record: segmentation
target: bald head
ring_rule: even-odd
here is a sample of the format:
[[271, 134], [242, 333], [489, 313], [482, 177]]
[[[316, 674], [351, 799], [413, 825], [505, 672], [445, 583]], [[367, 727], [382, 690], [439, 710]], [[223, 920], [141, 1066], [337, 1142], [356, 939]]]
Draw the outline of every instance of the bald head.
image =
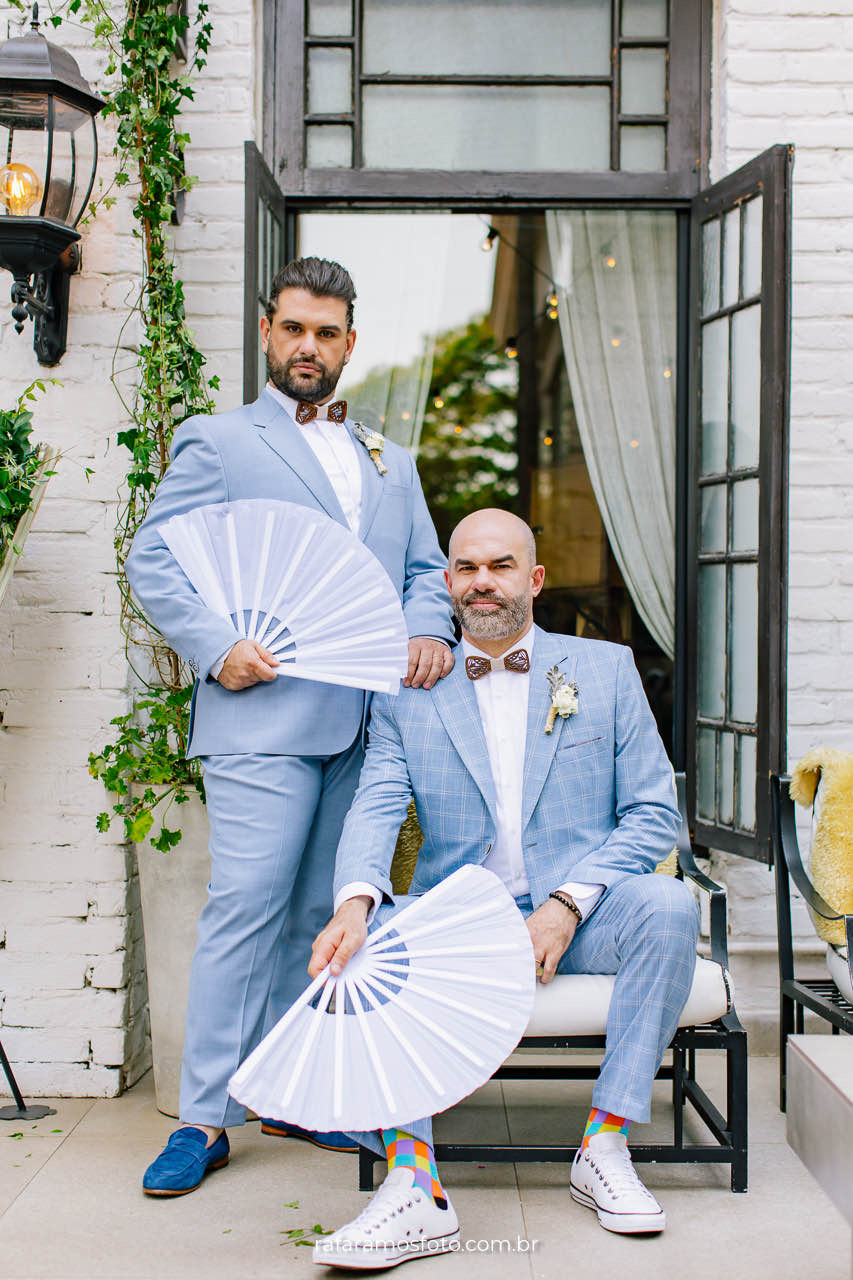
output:
[[[468, 541], [479, 538], [499, 539], [503, 538], [507, 546], [514, 545], [517, 554], [523, 547], [528, 567], [533, 567], [536, 562], [536, 546], [534, 536], [529, 526], [517, 516], [504, 510], [493, 508], [475, 511], [464, 518], [456, 527], [451, 536], [449, 548], [449, 560], [453, 562], [455, 545], [463, 545]], [[519, 563], [523, 563], [521, 557], [517, 556]]]
[[455, 615], [461, 624], [464, 636], [494, 657], [505, 651], [532, 626], [532, 605], [544, 582], [544, 569], [535, 563], [536, 555], [535, 541], [528, 525], [511, 513], [497, 509], [485, 509], [472, 513], [459, 523], [450, 538], [449, 567], [445, 575]]

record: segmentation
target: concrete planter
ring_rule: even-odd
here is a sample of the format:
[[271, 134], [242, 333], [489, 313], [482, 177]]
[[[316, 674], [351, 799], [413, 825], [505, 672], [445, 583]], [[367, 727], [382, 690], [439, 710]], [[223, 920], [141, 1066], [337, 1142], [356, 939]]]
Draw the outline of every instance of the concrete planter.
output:
[[178, 1117], [181, 1061], [191, 961], [195, 945], [198, 918], [206, 899], [210, 865], [208, 846], [209, 831], [205, 805], [195, 796], [170, 815], [170, 825], [181, 829], [184, 836], [176, 848], [166, 854], [154, 850], [147, 842], [137, 847], [146, 955], [156, 1108], [168, 1115]]

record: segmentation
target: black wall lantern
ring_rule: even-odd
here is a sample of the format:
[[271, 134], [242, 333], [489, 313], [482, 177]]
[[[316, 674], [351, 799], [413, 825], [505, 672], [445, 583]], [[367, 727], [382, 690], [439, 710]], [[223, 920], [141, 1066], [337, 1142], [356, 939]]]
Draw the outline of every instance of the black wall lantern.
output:
[[96, 115], [104, 104], [83, 78], [75, 60], [64, 50], [47, 42], [38, 32], [38, 7], [34, 5], [31, 32], [0, 45], [0, 266], [12, 272], [12, 313], [17, 333], [21, 333], [28, 317], [34, 319], [34, 349], [40, 364], [55, 365], [66, 349], [69, 277], [80, 264], [79, 234], [75, 229], [87, 205], [94, 181], [97, 159]]

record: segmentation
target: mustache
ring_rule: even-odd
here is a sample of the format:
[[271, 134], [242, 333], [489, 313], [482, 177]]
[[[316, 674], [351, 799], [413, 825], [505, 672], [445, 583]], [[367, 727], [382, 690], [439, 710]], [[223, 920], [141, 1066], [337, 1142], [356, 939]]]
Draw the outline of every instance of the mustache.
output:
[[285, 371], [289, 373], [295, 364], [306, 365], [311, 367], [324, 374], [327, 372], [327, 368], [322, 362], [312, 359], [296, 356], [286, 363]]
[[495, 603], [503, 607], [507, 606], [504, 598], [494, 592], [477, 592], [469, 592], [461, 598], [462, 605], [468, 605], [477, 601], [487, 601]]

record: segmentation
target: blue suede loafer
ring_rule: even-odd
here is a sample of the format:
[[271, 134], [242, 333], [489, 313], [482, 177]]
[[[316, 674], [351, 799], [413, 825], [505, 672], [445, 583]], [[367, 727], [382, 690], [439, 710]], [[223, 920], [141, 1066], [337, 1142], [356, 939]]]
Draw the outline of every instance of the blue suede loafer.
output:
[[146, 1194], [166, 1197], [186, 1194], [196, 1189], [207, 1172], [224, 1167], [230, 1160], [230, 1145], [225, 1131], [208, 1149], [206, 1133], [197, 1127], [186, 1126], [174, 1131], [165, 1148], [145, 1172], [143, 1179], [143, 1189]]
[[274, 1136], [295, 1138], [307, 1141], [322, 1149], [342, 1153], [349, 1153], [358, 1151], [358, 1144], [345, 1133], [336, 1131], [328, 1132], [319, 1132], [306, 1130], [294, 1124], [278, 1120], [260, 1117], [262, 1133]]

